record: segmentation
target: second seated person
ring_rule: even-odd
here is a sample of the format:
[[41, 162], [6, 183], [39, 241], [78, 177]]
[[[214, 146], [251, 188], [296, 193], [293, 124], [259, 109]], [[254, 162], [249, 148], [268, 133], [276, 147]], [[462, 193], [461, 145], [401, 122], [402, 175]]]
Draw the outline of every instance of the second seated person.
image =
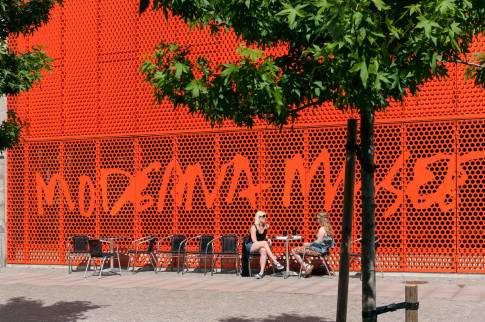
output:
[[255, 278], [260, 279], [264, 277], [264, 270], [268, 256], [271, 259], [276, 269], [280, 270], [284, 268], [276, 259], [272, 252], [269, 244], [266, 240], [266, 234], [269, 226], [266, 222], [267, 217], [266, 213], [262, 211], [258, 211], [255, 216], [255, 223], [251, 226], [250, 231], [251, 241], [246, 244], [247, 250], [251, 253], [260, 252], [260, 271]]
[[322, 211], [317, 214], [316, 219], [320, 227], [316, 234], [316, 240], [312, 243], [304, 243], [304, 245], [293, 249], [292, 253], [295, 258], [305, 271], [304, 277], [308, 277], [310, 275], [313, 269], [313, 265], [307, 262], [303, 262], [301, 255], [304, 254], [310, 256], [319, 256], [329, 248], [334, 248], [333, 233], [333, 229], [328, 217], [328, 214], [324, 211]]

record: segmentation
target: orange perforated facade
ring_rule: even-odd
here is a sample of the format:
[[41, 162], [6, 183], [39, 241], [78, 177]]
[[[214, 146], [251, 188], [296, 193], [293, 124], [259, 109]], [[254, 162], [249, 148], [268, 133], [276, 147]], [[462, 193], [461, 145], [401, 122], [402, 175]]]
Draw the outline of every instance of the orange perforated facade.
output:
[[[194, 236], [201, 233], [246, 235], [257, 208], [269, 214], [270, 236], [294, 228], [307, 239], [312, 238], [317, 228], [314, 215], [323, 208], [329, 212], [336, 234], [337, 247], [332, 254], [337, 268], [343, 198], [345, 123], [348, 117], [327, 104], [315, 110], [305, 111], [292, 130], [277, 131], [260, 124], [252, 130], [239, 129], [229, 122], [213, 130], [205, 121], [182, 110], [174, 111], [170, 104], [152, 105], [151, 90], [143, 83], [137, 71], [146, 54], [151, 53], [160, 39], [191, 44], [194, 56], [203, 54], [216, 63], [231, 61], [238, 43], [231, 33], [214, 39], [206, 32], [191, 31], [176, 18], [165, 19], [153, 11], [139, 16], [137, 1], [122, 0], [82, 1], [66, 0], [64, 6], [55, 9], [50, 23], [32, 37], [11, 39], [10, 44], [21, 51], [37, 43], [47, 46], [48, 55], [55, 59], [55, 69], [33, 91], [7, 101], [31, 126], [25, 141], [8, 153], [8, 263], [63, 264], [67, 262], [66, 241], [71, 235], [81, 233], [95, 236], [118, 235], [136, 238], [154, 233], [162, 236], [178, 233]], [[419, 96], [408, 98], [376, 116], [376, 234], [382, 238], [377, 254], [385, 270], [413, 272], [485, 272], [485, 226], [483, 197], [485, 188], [485, 92], [464, 82], [463, 67], [451, 66], [451, 77], [445, 82], [432, 81], [424, 86]], [[357, 172], [353, 237], [361, 236], [360, 201], [360, 176]], [[273, 246], [277, 254], [284, 253], [284, 244], [277, 242]], [[485, 42], [477, 41], [473, 50], [485, 50]]]

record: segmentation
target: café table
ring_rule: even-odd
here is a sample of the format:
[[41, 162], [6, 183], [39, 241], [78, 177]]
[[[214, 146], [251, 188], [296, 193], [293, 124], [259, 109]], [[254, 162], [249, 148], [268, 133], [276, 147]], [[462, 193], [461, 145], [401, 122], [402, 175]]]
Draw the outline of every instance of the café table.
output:
[[285, 241], [286, 245], [286, 270], [281, 272], [278, 272], [274, 274], [271, 275], [274, 276], [283, 276], [285, 279], [290, 276], [298, 276], [298, 272], [290, 271], [289, 258], [289, 242], [291, 241], [298, 240], [302, 240], [302, 236], [276, 236], [275, 239]]
[[[113, 253], [114, 251], [114, 241], [117, 240], [129, 239], [131, 237], [121, 236], [104, 236], [100, 239], [107, 240], [110, 242], [110, 253]], [[114, 265], [114, 257], [111, 257], [110, 260], [110, 267], [108, 268], [103, 270], [103, 272], [110, 272], [116, 274], [120, 273], [119, 268], [115, 268]], [[118, 251], [119, 253], [119, 248]]]

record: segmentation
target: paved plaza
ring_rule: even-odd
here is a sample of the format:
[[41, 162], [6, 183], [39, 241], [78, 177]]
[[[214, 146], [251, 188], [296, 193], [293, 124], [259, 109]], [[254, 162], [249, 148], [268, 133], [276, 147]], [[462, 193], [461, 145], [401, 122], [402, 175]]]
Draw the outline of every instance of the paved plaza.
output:
[[[84, 280], [82, 271], [76, 271], [69, 275], [66, 267], [18, 266], [0, 267], [0, 321], [196, 321], [225, 321], [229, 322], [264, 321], [335, 321], [338, 277], [316, 276], [305, 279], [294, 277], [286, 279], [268, 276], [261, 280], [225, 273], [212, 276], [197, 272], [190, 272], [183, 275], [172, 272], [162, 272], [155, 275], [152, 271], [143, 271], [133, 274], [124, 271], [121, 276], [104, 276], [100, 279], [90, 275]], [[419, 282], [418, 296], [420, 304], [418, 321], [485, 321], [485, 275], [439, 274], [408, 274], [386, 273], [384, 278], [377, 276], [377, 294], [378, 306], [404, 301], [405, 283]], [[349, 285], [348, 321], [361, 321], [361, 286], [359, 278], [351, 277]], [[378, 316], [379, 321], [404, 321], [405, 311], [400, 310]]]

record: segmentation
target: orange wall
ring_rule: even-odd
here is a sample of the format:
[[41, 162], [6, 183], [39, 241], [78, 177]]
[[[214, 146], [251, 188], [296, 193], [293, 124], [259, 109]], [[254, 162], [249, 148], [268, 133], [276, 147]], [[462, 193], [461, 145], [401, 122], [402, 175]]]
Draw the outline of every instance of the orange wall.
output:
[[[268, 212], [272, 235], [288, 228], [296, 228], [308, 239], [317, 229], [312, 216], [323, 207], [329, 211], [339, 241], [343, 193], [345, 122], [349, 115], [337, 111], [329, 104], [303, 114], [296, 124], [296, 130], [275, 131], [260, 124], [252, 131], [238, 129], [228, 122], [221, 128], [213, 129], [200, 118], [188, 115], [184, 110], [174, 111], [170, 104], [152, 105], [151, 90], [142, 83], [138, 71], [144, 54], [151, 53], [160, 39], [192, 44], [194, 55], [206, 55], [217, 64], [231, 60], [238, 43], [232, 34], [213, 39], [207, 32], [190, 31], [177, 19], [166, 20], [151, 12], [138, 16], [138, 1], [68, 1], [54, 12], [50, 23], [31, 38], [13, 39], [9, 42], [21, 51], [37, 43], [48, 46], [47, 53], [55, 59], [55, 69], [30, 93], [9, 99], [9, 106], [16, 109], [31, 125], [26, 141], [8, 153], [8, 262], [13, 263], [66, 263], [65, 239], [73, 234], [141, 236], [151, 233], [165, 235], [177, 232], [192, 236], [199, 233], [227, 233], [246, 234], [257, 208]], [[376, 117], [376, 202], [376, 232], [382, 240], [378, 254], [387, 271], [484, 272], [485, 224], [483, 218], [485, 104], [484, 91], [464, 83], [463, 68], [451, 66], [451, 77], [445, 82], [429, 82], [417, 97], [409, 98]], [[354, 237], [360, 237], [360, 195], [357, 191]], [[473, 50], [485, 50], [485, 42], [479, 41]], [[275, 251], [281, 253], [284, 245], [275, 243]], [[337, 247], [333, 258], [339, 259]]]

